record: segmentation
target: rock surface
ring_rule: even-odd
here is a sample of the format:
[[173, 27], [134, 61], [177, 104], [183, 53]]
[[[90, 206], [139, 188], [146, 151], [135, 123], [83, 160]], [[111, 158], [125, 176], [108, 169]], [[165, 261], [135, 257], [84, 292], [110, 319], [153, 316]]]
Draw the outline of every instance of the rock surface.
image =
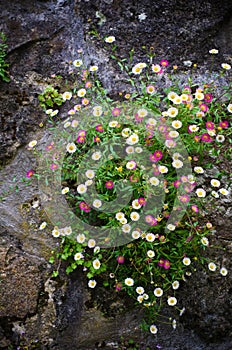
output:
[[[0, 166], [0, 191], [3, 198], [0, 203], [0, 348], [7, 349], [10, 344], [30, 349], [91, 350], [98, 348], [117, 349], [120, 337], [133, 338], [139, 343], [141, 350], [147, 346], [169, 350], [227, 350], [231, 349], [231, 277], [207, 277], [204, 271], [198, 271], [190, 282], [182, 285], [181, 300], [186, 307], [186, 312], [177, 330], [170, 331], [170, 326], [163, 327], [158, 338], [144, 335], [137, 326], [143, 315], [132, 309], [126, 312], [122, 300], [113, 300], [121, 311], [111, 318], [105, 317], [96, 307], [96, 297], [87, 293], [84, 279], [79, 272], [68, 278], [62, 272], [57, 282], [51, 279], [51, 267], [48, 263], [50, 252], [57, 244], [50, 234], [50, 227], [42, 231], [38, 227], [47, 217], [39, 204], [34, 206], [40, 196], [36, 181], [29, 186], [20, 181], [29, 169], [36, 166], [33, 156], [24, 146], [32, 139], [41, 139], [45, 130], [38, 125], [47, 118], [38, 105], [37, 97], [46, 85], [53, 81], [52, 74], [68, 75], [68, 62], [77, 58], [77, 50], [82, 49], [87, 63], [97, 63], [100, 67], [100, 79], [112, 94], [120, 89], [120, 78], [115, 67], [107, 67], [108, 57], [101, 45], [91, 41], [88, 31], [95, 25], [102, 35], [115, 35], [120, 47], [117, 54], [125, 56], [133, 46], [138, 57], [144, 57], [144, 48], [153, 46], [157, 59], [166, 58], [180, 66], [184, 60], [212, 64], [207, 51], [215, 46], [221, 52], [214, 60], [231, 62], [232, 42], [232, 4], [230, 0], [183, 1], [167, 0], [153, 2], [148, 0], [137, 1], [103, 0], [99, 1], [69, 0], [22, 0], [15, 2], [0, 2], [0, 29], [7, 35], [9, 48], [7, 60], [10, 65], [10, 84], [0, 83]], [[231, 229], [230, 224], [231, 208], [229, 203], [224, 203], [225, 221], [214, 214], [213, 218], [217, 231], [215, 242], [226, 249], [213, 252], [219, 263], [231, 267]], [[143, 21], [140, 16], [143, 12], [147, 16]]]

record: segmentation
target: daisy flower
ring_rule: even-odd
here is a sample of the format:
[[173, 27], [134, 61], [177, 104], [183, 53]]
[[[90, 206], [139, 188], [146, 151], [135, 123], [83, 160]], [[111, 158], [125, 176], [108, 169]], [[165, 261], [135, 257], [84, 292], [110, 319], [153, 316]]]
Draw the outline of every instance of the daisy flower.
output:
[[76, 238], [77, 242], [81, 244], [84, 243], [86, 238], [84, 234], [78, 234]]
[[215, 187], [219, 187], [220, 185], [220, 181], [216, 179], [212, 179], [210, 183], [211, 183], [211, 186]]
[[163, 290], [162, 289], [158, 287], [159, 288], [155, 288], [154, 291], [154, 295], [157, 297], [161, 297], [163, 294]]
[[95, 288], [95, 287], [97, 283], [95, 280], [89, 280], [88, 283], [88, 287], [91, 288]]
[[129, 233], [131, 229], [131, 226], [128, 224], [124, 224], [122, 227], [122, 231], [125, 233]]
[[220, 270], [220, 274], [223, 276], [226, 276], [228, 274], [228, 270], [224, 267], [223, 266]]
[[65, 194], [69, 192], [69, 187], [66, 187], [62, 189], [62, 194]]
[[99, 208], [103, 205], [102, 204], [101, 200], [95, 199], [93, 202], [93, 207], [98, 208]]
[[134, 280], [131, 278], [126, 278], [124, 282], [127, 286], [133, 286], [134, 284]]
[[62, 97], [64, 101], [69, 100], [72, 98], [72, 93], [70, 92], [64, 92], [62, 95]]
[[169, 306], [175, 306], [177, 303], [177, 299], [174, 297], [169, 297], [167, 301]]
[[93, 239], [89, 239], [88, 242], [88, 244], [87, 244], [89, 248], [94, 248], [96, 245], [96, 241]]
[[202, 197], [202, 198], [206, 196], [206, 191], [204, 189], [200, 188], [199, 187], [196, 191], [196, 193], [198, 197]]
[[81, 67], [79, 66], [83, 65], [83, 61], [80, 59], [75, 60], [73, 61], [73, 65], [76, 67]]
[[180, 284], [179, 281], [174, 281], [172, 284], [172, 288], [175, 290], [177, 290], [178, 289]]
[[232, 113], [232, 104], [230, 104], [227, 106], [227, 110], [231, 113]]
[[191, 263], [191, 259], [187, 257], [184, 257], [182, 261], [185, 266], [189, 266]]
[[81, 194], [86, 193], [87, 189], [86, 185], [82, 184], [80, 184], [79, 186], [78, 184], [77, 191], [80, 195]]
[[144, 288], [140, 286], [136, 288], [136, 293], [141, 295], [142, 294], [144, 293]]
[[92, 159], [95, 160], [99, 160], [101, 158], [101, 154], [98, 150], [96, 153], [95, 151], [92, 155]]
[[76, 253], [74, 256], [74, 260], [76, 261], [80, 260], [84, 257], [82, 253], [80, 252]]
[[211, 262], [208, 264], [208, 269], [213, 272], [216, 271], [217, 268], [215, 263]]
[[99, 269], [101, 265], [101, 263], [99, 259], [95, 259], [92, 263], [93, 268], [95, 269]]
[[29, 148], [33, 148], [34, 147], [37, 145], [37, 141], [35, 140], [32, 141], [28, 144]]
[[113, 43], [115, 41], [115, 37], [113, 36], [108, 36], [110, 37], [106, 37], [105, 40], [106, 43]]
[[137, 239], [140, 238], [140, 234], [141, 236], [140, 232], [135, 230], [136, 231], [133, 231], [131, 235], [133, 239]]
[[220, 188], [222, 189], [219, 189], [219, 192], [224, 195], [228, 195], [229, 193], [229, 191], [224, 188]]
[[92, 66], [90, 66], [89, 70], [90, 72], [94, 72], [98, 70], [98, 66], [94, 65]]
[[213, 54], [218, 54], [219, 51], [216, 49], [212, 49], [208, 51], [210, 52], [208, 53]]
[[221, 66], [222, 68], [226, 70], [230, 70], [231, 69], [231, 65], [226, 63], [222, 63]]
[[157, 334], [158, 330], [157, 326], [153, 324], [153, 325], [150, 326], [150, 332], [153, 334]]
[[71, 154], [75, 152], [76, 150], [77, 149], [75, 144], [73, 143], [68, 143], [66, 147], [67, 152]]

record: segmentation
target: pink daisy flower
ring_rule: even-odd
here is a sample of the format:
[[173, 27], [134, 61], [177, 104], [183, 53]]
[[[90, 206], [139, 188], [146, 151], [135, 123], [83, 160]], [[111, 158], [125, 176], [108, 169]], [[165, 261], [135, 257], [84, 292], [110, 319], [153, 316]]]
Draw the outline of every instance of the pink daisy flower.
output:
[[58, 168], [58, 165], [54, 163], [53, 162], [50, 166], [50, 169], [54, 171], [55, 170]]
[[205, 125], [206, 125], [207, 130], [213, 130], [215, 127], [214, 123], [211, 121], [207, 121]]
[[28, 178], [32, 177], [35, 173], [35, 171], [31, 169], [27, 171], [26, 176]]
[[203, 104], [203, 103], [199, 105], [201, 111], [205, 112], [204, 113], [208, 111], [209, 107], [205, 104]]
[[119, 108], [114, 108], [112, 111], [112, 115], [115, 116], [119, 116], [121, 112]]
[[163, 59], [163, 60], [160, 61], [161, 66], [166, 67], [170, 64], [169, 63], [168, 61]]
[[104, 132], [103, 126], [100, 124], [96, 126], [96, 130], [99, 132]]
[[117, 260], [118, 264], [123, 264], [125, 261], [125, 257], [123, 256], [118, 256], [116, 260]]
[[114, 185], [113, 181], [110, 180], [105, 183], [105, 187], [108, 189], [112, 189], [114, 186]]
[[208, 143], [213, 141], [209, 134], [208, 133], [204, 133], [203, 135], [202, 133], [201, 139], [203, 142], [207, 142]]
[[207, 93], [207, 94], [204, 95], [204, 99], [206, 103], [210, 103], [211, 102], [213, 98], [212, 94]]
[[227, 129], [229, 126], [229, 122], [227, 121], [221, 121], [219, 124], [219, 126], [223, 129]]

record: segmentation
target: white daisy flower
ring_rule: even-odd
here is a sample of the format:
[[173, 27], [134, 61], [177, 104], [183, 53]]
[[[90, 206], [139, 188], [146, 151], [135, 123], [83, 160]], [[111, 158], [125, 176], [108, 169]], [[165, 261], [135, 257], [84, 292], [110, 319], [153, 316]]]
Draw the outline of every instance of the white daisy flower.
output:
[[232, 104], [229, 104], [227, 107], [228, 112], [232, 113]]
[[125, 136], [125, 138], [129, 137], [131, 133], [131, 129], [129, 128], [124, 128], [121, 133], [124, 138]]
[[154, 177], [151, 177], [149, 180], [150, 184], [153, 186], [158, 186], [160, 182], [158, 178]]
[[39, 226], [39, 230], [43, 230], [47, 225], [47, 224], [48, 223], [44, 222]]
[[110, 36], [106, 38], [105, 37], [105, 42], [108, 43], [112, 43], [116, 40], [114, 36]]
[[118, 121], [114, 121], [116, 120], [112, 121], [109, 123], [109, 127], [113, 127], [113, 128], [117, 127], [118, 123]]
[[95, 199], [93, 202], [93, 207], [98, 208], [99, 208], [103, 205], [102, 204], [101, 200]]
[[200, 197], [205, 197], [206, 195], [206, 191], [204, 189], [200, 188], [199, 187], [196, 191], [197, 196]]
[[[171, 118], [173, 118], [177, 116], [178, 114], [178, 109], [174, 107], [170, 107], [167, 111], [168, 116]], [[174, 97], [175, 99], [175, 96]]]
[[96, 245], [96, 241], [93, 239], [89, 239], [88, 242], [88, 247], [90, 248], [94, 248]]
[[94, 65], [92, 66], [90, 66], [89, 70], [90, 72], [94, 72], [98, 70], [98, 66]]
[[95, 288], [95, 287], [97, 283], [95, 280], [89, 280], [88, 283], [88, 287], [91, 288]]
[[180, 284], [179, 281], [174, 281], [172, 284], [172, 288], [175, 290], [177, 290], [178, 289]]
[[174, 297], [169, 297], [167, 301], [169, 306], [175, 306], [177, 303], [177, 299]]
[[136, 288], [136, 293], [141, 295], [142, 294], [144, 293], [144, 288], [140, 286]]
[[191, 263], [191, 259], [187, 257], [184, 257], [182, 261], [185, 266], [189, 266]]
[[175, 160], [172, 162], [172, 166], [177, 169], [179, 169], [183, 167], [183, 162], [182, 161], [178, 159], [179, 160]]
[[83, 61], [80, 59], [75, 60], [73, 61], [73, 65], [76, 67], [81, 67], [79, 66], [83, 65]]
[[97, 151], [93, 153], [91, 158], [94, 160], [99, 160], [100, 159], [102, 155], [101, 156], [101, 152]]
[[207, 237], [202, 237], [201, 239], [201, 243], [205, 246], [209, 246], [209, 241]]
[[228, 270], [224, 267], [223, 266], [220, 270], [220, 274], [223, 276], [226, 276], [228, 274]]
[[138, 143], [139, 139], [138, 135], [134, 133], [133, 134], [129, 136], [126, 140], [126, 143], [130, 145], [134, 145], [134, 144]]
[[140, 238], [140, 234], [141, 235], [139, 231], [136, 230], [132, 232], [132, 237], [133, 239], [137, 239]]
[[95, 269], [99, 269], [101, 265], [101, 263], [99, 259], [95, 259], [92, 263], [93, 268]]
[[153, 334], [157, 334], [158, 330], [157, 326], [155, 325], [151, 325], [150, 328], [150, 332]]
[[138, 221], [140, 217], [140, 215], [136, 212], [131, 212], [130, 217], [132, 221]]
[[62, 95], [62, 97], [64, 101], [69, 100], [72, 98], [72, 93], [70, 92], [64, 92]]
[[167, 173], [168, 172], [168, 168], [165, 166], [160, 165], [159, 167], [158, 165], [158, 169], [160, 173]]
[[212, 179], [210, 183], [211, 183], [211, 186], [215, 187], [219, 187], [220, 185], [220, 181], [216, 179]]
[[172, 126], [174, 129], [178, 129], [182, 127], [182, 122], [179, 120], [175, 120], [172, 122]]
[[76, 261], [80, 260], [84, 258], [83, 254], [80, 252], [76, 253], [74, 256], [74, 260]]
[[32, 148], [36, 146], [37, 142], [38, 141], [35, 140], [31, 141], [28, 145], [30, 148]]
[[80, 184], [79, 186], [78, 184], [77, 191], [79, 194], [82, 194], [87, 192], [87, 186], [83, 184]]
[[76, 238], [77, 242], [82, 244], [83, 243], [84, 243], [86, 238], [84, 234], [78, 234]]
[[95, 176], [95, 172], [92, 170], [90, 169], [86, 171], [85, 174], [88, 179], [93, 179]]
[[146, 240], [149, 242], [153, 242], [155, 239], [155, 235], [152, 233], [147, 233], [146, 236]]
[[208, 264], [208, 269], [213, 272], [216, 271], [217, 268], [215, 263], [211, 262]]
[[222, 63], [221, 65], [223, 69], [228, 70], [232, 69], [231, 68], [231, 65], [226, 63]]
[[167, 227], [168, 230], [173, 231], [174, 231], [176, 227], [174, 227], [176, 226], [172, 224], [168, 224]]
[[210, 52], [208, 53], [213, 54], [218, 54], [219, 51], [216, 49], [212, 49], [208, 51]]
[[217, 135], [216, 137], [216, 141], [221, 143], [225, 141], [225, 139], [224, 135]]
[[224, 188], [220, 188], [222, 189], [219, 189], [219, 192], [224, 195], [228, 195], [229, 193], [229, 191]]
[[125, 233], [129, 233], [131, 229], [131, 226], [129, 224], [126, 224], [122, 225], [122, 231]]
[[155, 288], [154, 291], [154, 295], [157, 297], [161, 297], [163, 294], [163, 289], [158, 287], [159, 288]]
[[140, 209], [141, 208], [141, 204], [139, 203], [138, 199], [136, 199], [132, 201], [132, 208], [135, 209]]
[[155, 252], [153, 250], [149, 250], [147, 251], [147, 255], [149, 258], [153, 258], [155, 256]]
[[199, 174], [200, 174], [204, 173], [204, 169], [202, 167], [198, 166], [194, 167], [194, 172], [195, 172]]
[[[173, 101], [177, 95], [175, 92], [171, 91], [172, 92], [169, 92], [167, 97], [168, 97], [169, 100]], [[178, 110], [177, 111], [178, 113]]]
[[75, 144], [73, 143], [68, 143], [66, 147], [67, 152], [71, 154], [75, 152], [77, 148]]
[[127, 286], [133, 286], [134, 284], [134, 280], [131, 278], [126, 278], [124, 282]]

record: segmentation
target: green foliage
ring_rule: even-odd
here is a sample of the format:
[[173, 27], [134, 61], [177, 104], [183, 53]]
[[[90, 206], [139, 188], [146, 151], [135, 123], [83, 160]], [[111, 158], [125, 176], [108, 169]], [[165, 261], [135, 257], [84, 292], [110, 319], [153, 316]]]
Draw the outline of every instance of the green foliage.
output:
[[2, 32], [0, 32], [0, 79], [6, 82], [9, 82], [10, 80], [9, 76], [8, 75], [7, 69], [9, 66], [10, 65], [6, 63], [5, 60], [7, 53], [7, 49], [8, 47], [6, 43], [6, 37], [4, 33]]
[[64, 99], [62, 98], [62, 94], [59, 93], [57, 89], [56, 89], [52, 86], [48, 86], [44, 89], [43, 93], [38, 96], [38, 98], [40, 102], [41, 107], [46, 110], [47, 108], [51, 108], [55, 107], [60, 106], [64, 103]]

